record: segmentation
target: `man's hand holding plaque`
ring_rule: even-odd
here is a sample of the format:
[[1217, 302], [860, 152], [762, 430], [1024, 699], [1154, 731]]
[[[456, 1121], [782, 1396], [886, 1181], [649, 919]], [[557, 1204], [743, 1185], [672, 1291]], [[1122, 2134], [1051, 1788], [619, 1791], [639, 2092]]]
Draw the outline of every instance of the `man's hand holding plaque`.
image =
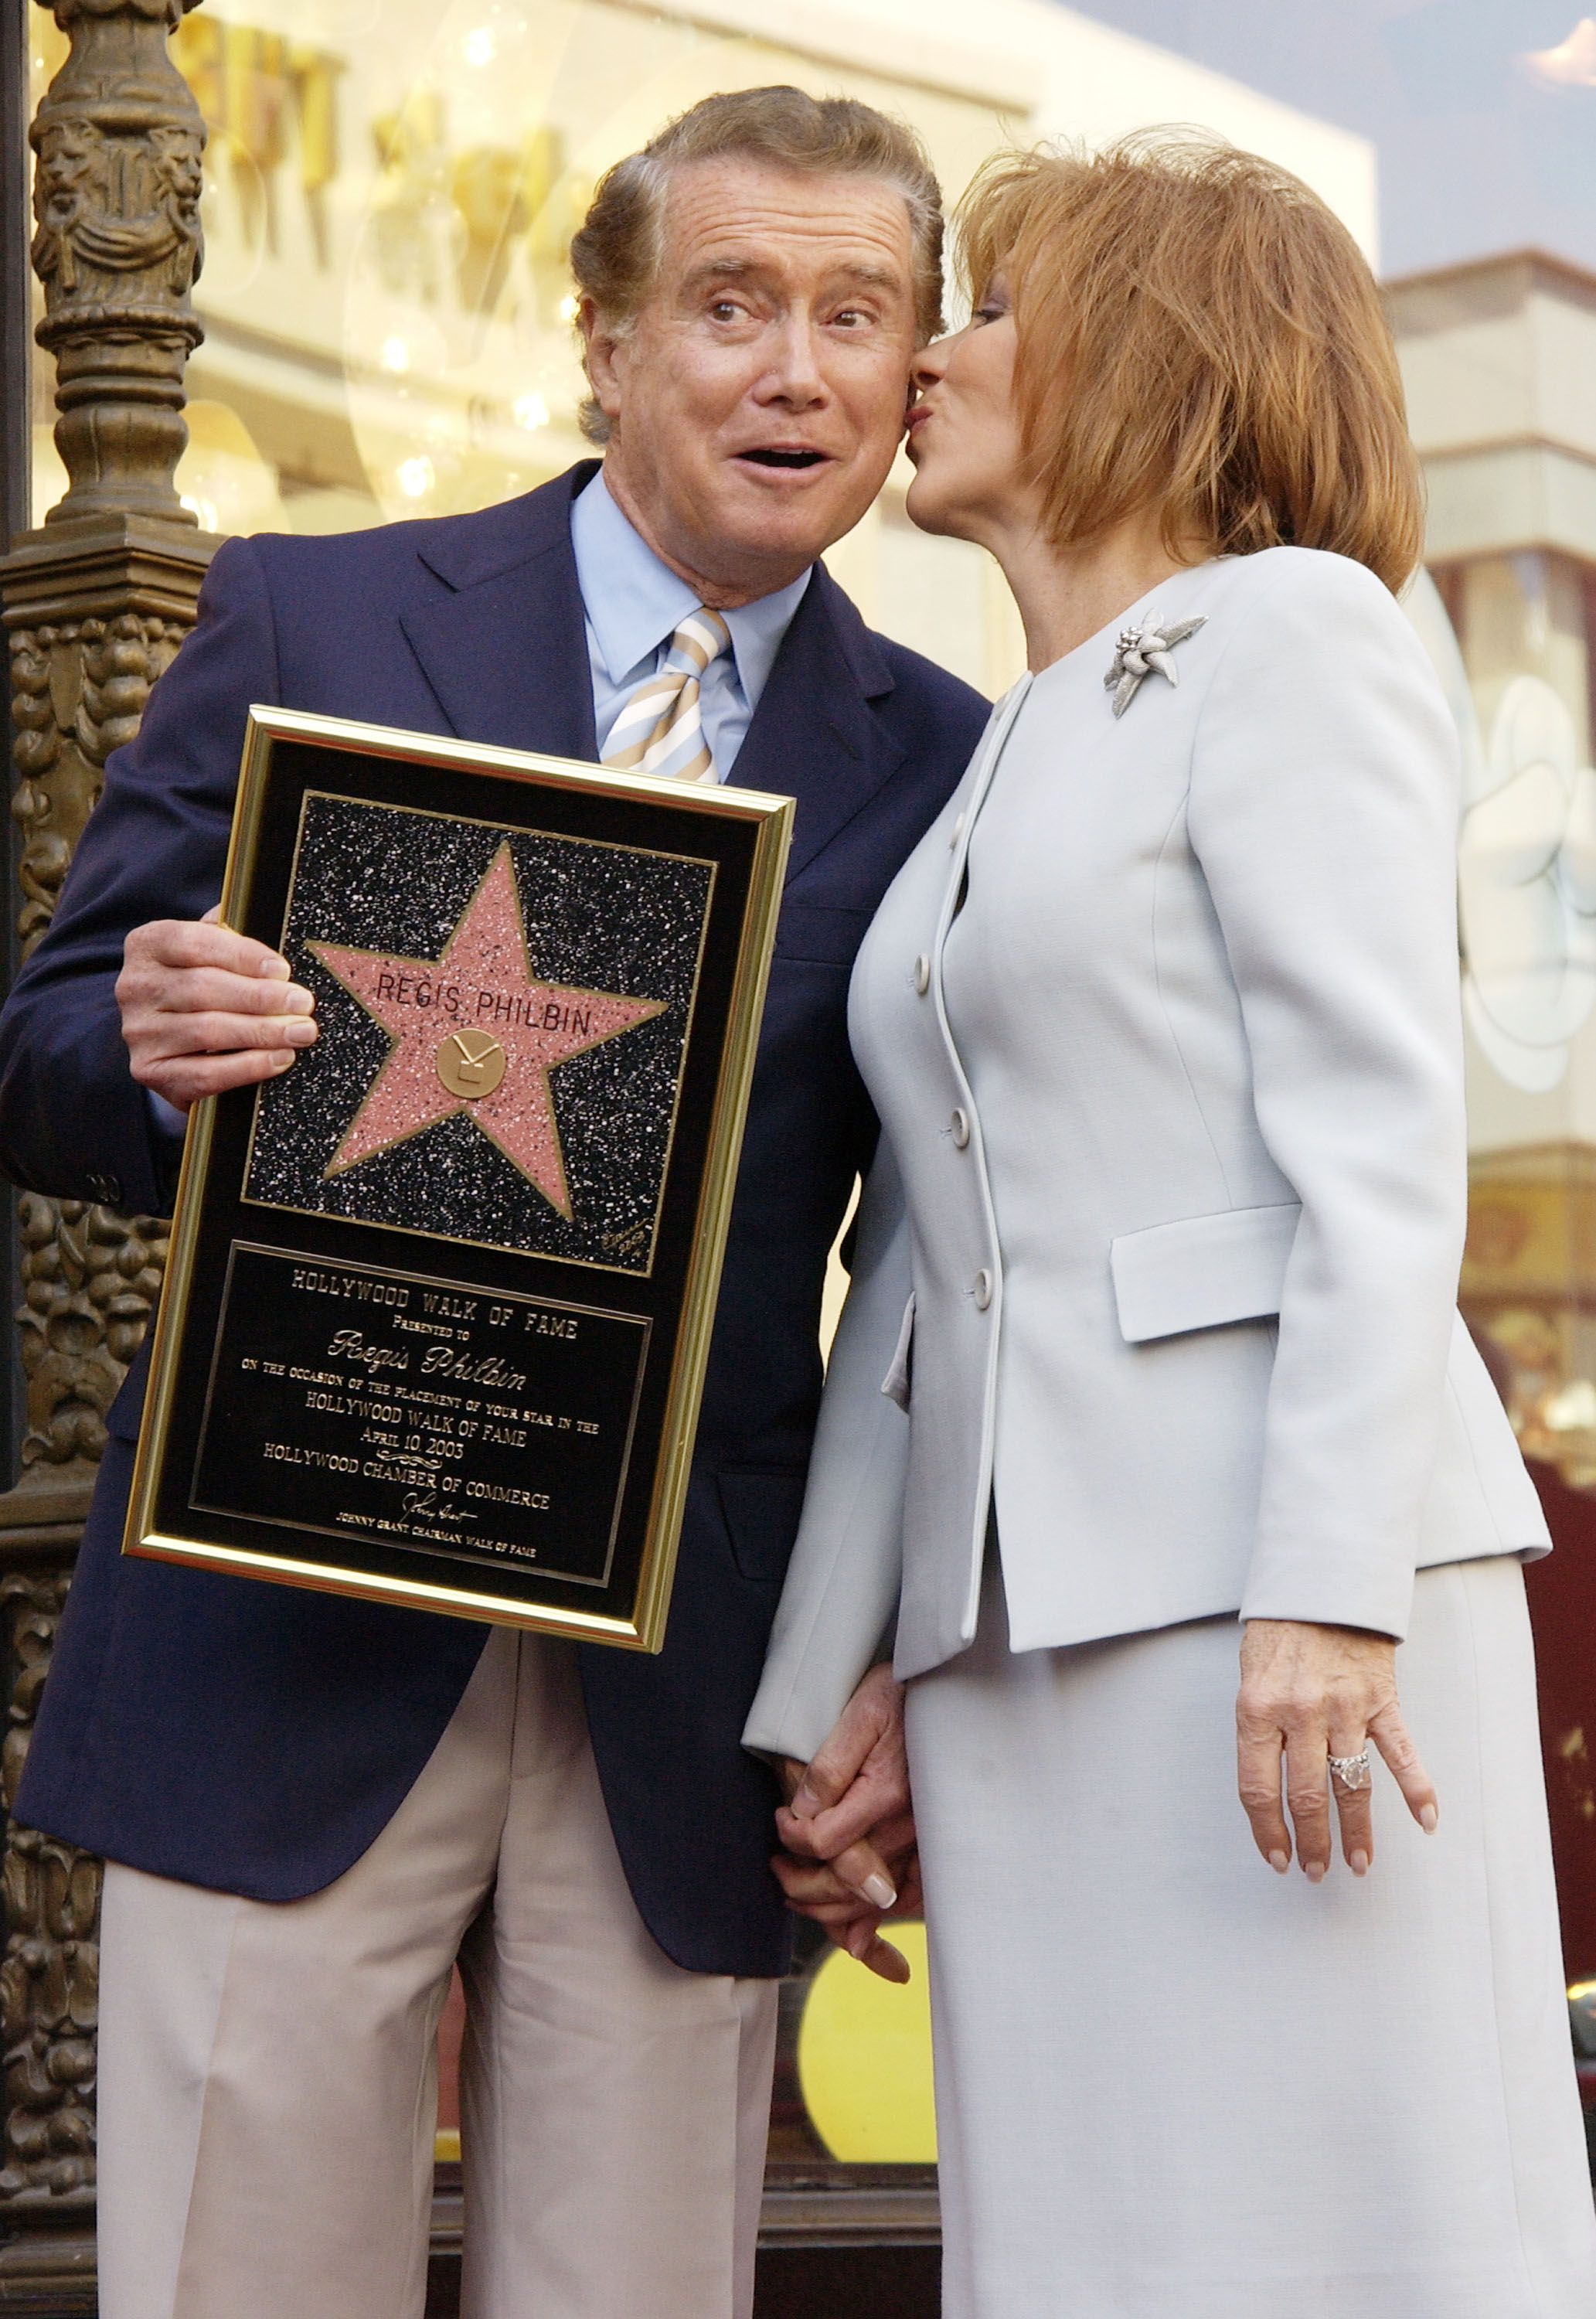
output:
[[257, 1082], [284, 1070], [317, 1036], [312, 993], [293, 982], [288, 961], [268, 946], [217, 924], [218, 908], [201, 921], [157, 920], [136, 928], [128, 935], [116, 993], [132, 1077], [150, 1093], [182, 1112], [203, 1097]]

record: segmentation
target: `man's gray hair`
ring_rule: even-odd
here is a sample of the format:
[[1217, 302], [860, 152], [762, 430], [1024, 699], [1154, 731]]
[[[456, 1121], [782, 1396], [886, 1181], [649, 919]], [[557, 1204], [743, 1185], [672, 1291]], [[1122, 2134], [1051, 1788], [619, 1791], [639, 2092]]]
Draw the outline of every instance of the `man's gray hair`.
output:
[[[792, 86], [775, 86], [710, 95], [669, 122], [642, 150], [618, 162], [600, 181], [583, 224], [572, 242], [571, 261], [577, 286], [609, 330], [624, 336], [655, 284], [663, 250], [665, 195], [674, 169], [699, 161], [740, 159], [814, 175], [854, 175], [885, 183], [901, 194], [910, 214], [917, 324], [923, 341], [942, 329], [943, 218], [940, 186], [923, 145], [912, 128], [857, 100], [845, 97], [814, 98]], [[596, 445], [608, 440], [609, 422], [591, 395], [581, 408], [582, 430]]]

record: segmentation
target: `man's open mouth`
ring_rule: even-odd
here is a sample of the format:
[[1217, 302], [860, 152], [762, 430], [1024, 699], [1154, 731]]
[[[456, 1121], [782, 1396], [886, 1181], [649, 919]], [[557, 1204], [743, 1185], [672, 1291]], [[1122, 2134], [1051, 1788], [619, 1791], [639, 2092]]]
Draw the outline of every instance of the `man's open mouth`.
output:
[[753, 449], [738, 455], [741, 459], [770, 468], [803, 470], [821, 464], [827, 457], [823, 452], [807, 449], [772, 448]]

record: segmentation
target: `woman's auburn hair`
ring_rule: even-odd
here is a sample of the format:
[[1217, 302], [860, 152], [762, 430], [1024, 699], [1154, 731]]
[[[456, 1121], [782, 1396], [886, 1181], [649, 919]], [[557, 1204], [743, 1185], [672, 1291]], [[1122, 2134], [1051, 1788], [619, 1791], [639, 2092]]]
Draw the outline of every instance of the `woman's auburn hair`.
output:
[[1123, 140], [1096, 155], [1058, 147], [996, 157], [979, 174], [960, 206], [961, 273], [977, 302], [1001, 275], [1013, 300], [1017, 334], [1015, 395], [1024, 455], [1041, 492], [1045, 529], [1059, 548], [1096, 537], [1142, 508], [1158, 507], [1169, 551], [1245, 554], [1284, 544], [1331, 551], [1364, 564], [1395, 592], [1420, 563], [1424, 527], [1421, 474], [1408, 433], [1395, 349], [1372, 274], [1348, 230], [1316, 194], [1282, 167], [1195, 131], [1157, 131]]

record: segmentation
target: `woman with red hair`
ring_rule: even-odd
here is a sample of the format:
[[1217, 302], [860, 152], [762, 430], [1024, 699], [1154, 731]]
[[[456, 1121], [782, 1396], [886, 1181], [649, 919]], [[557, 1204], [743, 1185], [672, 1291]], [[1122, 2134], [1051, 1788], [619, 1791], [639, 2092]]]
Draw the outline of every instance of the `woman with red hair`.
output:
[[[923, 355], [910, 429], [915, 521], [990, 549], [1023, 615], [1031, 671], [999, 707], [961, 788], [889, 889], [857, 961], [850, 1033], [883, 1125], [794, 1561], [748, 1742], [810, 1767], [781, 1826], [789, 1847], [834, 1854], [835, 1718], [894, 1620], [931, 1945], [948, 2319], [1580, 2319], [1596, 2311], [1596, 2236], [1563, 2000], [1521, 1566], [1546, 1534], [1504, 1414], [1453, 1308], [1465, 1217], [1465, 1146], [1454, 902], [1457, 753], [1443, 698], [1395, 597], [1420, 558], [1422, 510], [1393, 349], [1371, 275], [1345, 230], [1305, 186], [1251, 155], [1166, 136], [1101, 154], [1005, 158], [980, 180], [964, 214], [971, 323]], [[861, 1949], [874, 1921], [825, 1867], [788, 1863], [789, 1892]]]

